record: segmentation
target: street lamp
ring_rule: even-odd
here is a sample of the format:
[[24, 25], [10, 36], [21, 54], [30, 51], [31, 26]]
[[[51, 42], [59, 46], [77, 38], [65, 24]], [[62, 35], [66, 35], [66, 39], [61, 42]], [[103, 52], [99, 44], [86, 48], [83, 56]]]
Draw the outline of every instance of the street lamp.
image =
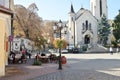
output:
[[38, 37], [38, 45], [37, 45], [39, 48], [39, 55], [40, 53], [40, 37]]
[[[59, 37], [60, 39], [63, 37], [61, 35], [62, 33], [61, 32], [64, 26], [63, 25], [62, 21], [60, 19], [59, 22], [54, 24], [53, 29], [54, 29], [54, 31], [56, 34], [59, 34]], [[59, 58], [59, 67], [58, 68], [59, 70], [62, 70], [62, 60], [61, 60], [61, 46], [59, 47], [59, 57], [58, 58]], [[64, 32], [63, 34], [65, 34]], [[66, 29], [65, 30], [66, 30]], [[65, 31], [66, 32], [66, 31]]]

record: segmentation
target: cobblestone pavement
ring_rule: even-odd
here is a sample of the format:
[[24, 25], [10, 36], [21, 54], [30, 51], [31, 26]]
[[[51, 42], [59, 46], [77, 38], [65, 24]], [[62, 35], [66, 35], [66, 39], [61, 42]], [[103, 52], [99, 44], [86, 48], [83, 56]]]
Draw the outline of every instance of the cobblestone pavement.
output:
[[66, 71], [62, 70], [64, 71], [60, 71], [58, 72], [52, 73], [42, 76], [37, 77], [33, 79], [30, 80], [120, 80], [120, 75], [119, 77], [117, 76], [110, 75], [96, 71], [90, 70], [66, 70], [68, 71], [64, 70]]
[[58, 66], [58, 64], [51, 64], [53, 63], [44, 64], [41, 66], [33, 66], [29, 63], [33, 62], [29, 60], [28, 64], [19, 64], [13, 65], [11, 66], [16, 67], [25, 73], [23, 74], [14, 74], [10, 76], [6, 77], [0, 78], [0, 80], [120, 80], [120, 54], [112, 54], [114, 55], [106, 54], [62, 54], [62, 55], [67, 57], [67, 64], [63, 65], [63, 70], [57, 70]]
[[63, 66], [63, 70], [62, 71], [58, 71], [54, 73], [47, 74], [42, 76], [39, 76], [35, 78], [31, 79], [32, 80], [120, 80], [120, 55], [118, 54], [111, 55], [109, 54], [82, 54], [84, 55], [76, 54], [70, 54], [72, 55], [65, 54], [65, 56], [66, 56], [68, 60], [66, 65]]
[[43, 64], [40, 66], [34, 66], [32, 65], [33, 61], [32, 59], [28, 60], [26, 64], [12, 64], [6, 67], [10, 69], [11, 70], [6, 72], [9, 72], [5, 74], [7, 75], [3, 77], [0, 77], [0, 80], [28, 80], [35, 77], [42, 75], [49, 74], [47, 73], [52, 73], [57, 71], [56, 66], [57, 68], [57, 64], [51, 63]]

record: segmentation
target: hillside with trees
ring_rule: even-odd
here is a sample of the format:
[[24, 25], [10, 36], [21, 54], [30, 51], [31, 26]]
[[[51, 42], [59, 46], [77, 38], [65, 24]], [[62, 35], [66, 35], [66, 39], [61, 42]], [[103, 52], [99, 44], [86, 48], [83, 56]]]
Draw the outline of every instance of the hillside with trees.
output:
[[55, 21], [46, 21], [48, 20], [43, 21], [42, 18], [43, 17], [38, 16], [37, 12], [38, 10], [38, 9], [35, 3], [31, 3], [33, 4], [30, 4], [27, 8], [22, 5], [15, 5], [14, 23], [13, 26], [14, 30], [13, 34], [14, 32], [14, 37], [25, 37], [35, 41], [37, 38], [38, 37], [48, 39], [49, 37], [49, 42], [53, 40], [53, 29], [52, 27]]

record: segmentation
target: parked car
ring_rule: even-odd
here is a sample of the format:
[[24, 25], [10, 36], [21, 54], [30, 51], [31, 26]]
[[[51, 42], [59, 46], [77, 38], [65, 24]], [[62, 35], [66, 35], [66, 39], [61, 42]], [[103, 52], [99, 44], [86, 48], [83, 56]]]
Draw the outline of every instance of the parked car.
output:
[[73, 48], [72, 51], [74, 53], [79, 53], [79, 49], [77, 48]]
[[73, 52], [74, 45], [69, 45], [68, 48], [68, 52], [71, 53]]
[[60, 52], [64, 53], [68, 53], [68, 50], [66, 49], [62, 49], [62, 51]]

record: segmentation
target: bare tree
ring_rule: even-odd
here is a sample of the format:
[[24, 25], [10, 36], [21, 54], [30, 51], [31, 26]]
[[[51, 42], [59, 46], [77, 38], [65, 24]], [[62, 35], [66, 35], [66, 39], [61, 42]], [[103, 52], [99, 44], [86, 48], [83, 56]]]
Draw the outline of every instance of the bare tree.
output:
[[[49, 37], [50, 40], [50, 43], [53, 43], [53, 34], [54, 34], [54, 31], [53, 30], [54, 21], [44, 21], [44, 25], [43, 25], [44, 27], [43, 27], [43, 30], [44, 30], [43, 34], [46, 34], [45, 37]], [[46, 33], [48, 33], [46, 34]], [[48, 35], [47, 35], [48, 34]]]
[[23, 7], [25, 6], [19, 5], [15, 5], [15, 14], [14, 27], [16, 27], [20, 29], [21, 30], [23, 30], [25, 37], [32, 39], [34, 39], [36, 34], [36, 36], [37, 36], [41, 34], [41, 28], [42, 18], [38, 16], [37, 12], [38, 10], [38, 9], [35, 3], [32, 3], [31, 6], [30, 4], [28, 8]]

